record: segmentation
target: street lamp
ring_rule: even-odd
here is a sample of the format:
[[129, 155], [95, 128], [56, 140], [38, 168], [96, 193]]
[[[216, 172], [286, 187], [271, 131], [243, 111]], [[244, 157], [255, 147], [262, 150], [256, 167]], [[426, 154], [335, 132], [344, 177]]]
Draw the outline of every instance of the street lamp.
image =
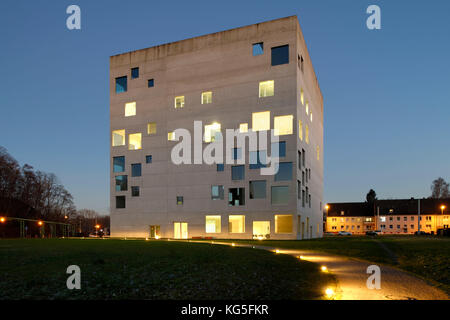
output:
[[446, 207], [445, 205], [441, 205], [440, 207], [441, 211], [441, 214], [443, 214], [443, 212]]
[[96, 231], [96, 235], [98, 235], [98, 230], [100, 229], [100, 225], [98, 224], [95, 225]]
[[0, 223], [4, 223], [6, 220], [4, 217], [0, 217]]
[[43, 224], [43, 222], [42, 221], [38, 221], [37, 225], [38, 224], [40, 226], [44, 225]]

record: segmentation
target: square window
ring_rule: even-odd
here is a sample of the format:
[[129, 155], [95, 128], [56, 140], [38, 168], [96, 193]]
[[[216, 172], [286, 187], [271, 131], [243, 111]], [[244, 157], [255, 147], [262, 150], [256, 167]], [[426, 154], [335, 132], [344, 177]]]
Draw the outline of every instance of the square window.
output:
[[184, 200], [183, 196], [178, 196], [176, 197], [177, 205], [183, 205], [184, 201]]
[[229, 191], [229, 197], [228, 202], [229, 200], [229, 206], [241, 206], [245, 204], [245, 189], [243, 188], [230, 188]]
[[266, 197], [266, 182], [265, 180], [261, 180], [259, 181], [250, 181], [249, 183], [250, 195], [250, 199], [265, 199]]
[[240, 134], [241, 133], [247, 133], [248, 131], [248, 123], [241, 123], [239, 127]]
[[250, 151], [249, 156], [249, 169], [258, 169], [266, 167], [267, 161], [267, 154], [266, 150], [261, 150], [259, 151]]
[[223, 185], [213, 185], [211, 188], [211, 199], [214, 200], [223, 200], [224, 198], [224, 189]]
[[281, 205], [288, 204], [289, 198], [289, 187], [287, 186], [272, 186], [271, 189], [271, 201], [272, 205]]
[[125, 117], [134, 116], [136, 115], [136, 102], [130, 102], [125, 104]]
[[238, 166], [232, 166], [232, 180], [243, 180], [245, 176], [245, 167], [244, 165], [240, 165]]
[[274, 66], [284, 64], [288, 64], [289, 62], [289, 45], [282, 45], [284, 46], [280, 46], [271, 48], [271, 65]]
[[115, 92], [118, 93], [126, 92], [127, 90], [127, 76], [122, 76], [124, 77], [119, 77], [115, 79]]
[[168, 132], [168, 140], [171, 141], [176, 141], [175, 132]]
[[142, 134], [140, 133], [136, 133], [134, 134], [129, 134], [129, 150], [138, 150], [142, 148], [141, 140], [142, 138]]
[[224, 164], [217, 164], [217, 171], [219, 172], [224, 171]]
[[133, 68], [131, 70], [131, 79], [134, 79], [139, 78], [139, 68], [137, 67]]
[[125, 196], [116, 196], [116, 207], [117, 209], [124, 208], [125, 208]]
[[185, 97], [183, 96], [179, 96], [175, 97], [174, 107], [177, 108], [183, 108], [185, 103]]
[[157, 130], [157, 127], [155, 122], [151, 122], [147, 124], [147, 131], [148, 135], [156, 134]]
[[274, 96], [274, 80], [268, 80], [270, 81], [265, 81], [259, 82], [259, 98], [265, 97]]
[[293, 227], [293, 221], [292, 215], [275, 215], [275, 233], [292, 233]]
[[221, 216], [206, 216], [205, 219], [205, 232], [208, 233], [220, 233], [221, 231]]
[[229, 232], [232, 233], [244, 233], [245, 231], [245, 216], [243, 215], [230, 215], [229, 218]]
[[204, 142], [210, 143], [209, 142], [219, 141], [221, 137], [221, 124], [216, 122], [213, 123], [209, 125], [205, 125], [204, 134]]
[[262, 55], [264, 53], [263, 46], [263, 42], [259, 42], [261, 43], [254, 43], [252, 46], [253, 56]]
[[286, 156], [286, 142], [284, 141], [280, 141], [280, 142], [271, 144], [271, 156], [277, 158], [281, 158]]
[[146, 158], [146, 162], [147, 164], [152, 163], [152, 155], [147, 155]]
[[212, 103], [212, 91], [207, 91], [209, 92], [202, 92], [201, 97], [201, 104], [208, 104]]
[[278, 136], [281, 135], [288, 135], [293, 133], [293, 115], [287, 115], [285, 116], [280, 116], [274, 117], [274, 134]]
[[124, 172], [125, 170], [125, 157], [123, 156], [119, 156], [117, 157], [113, 157], [113, 172]]
[[127, 175], [121, 175], [115, 177], [115, 191], [118, 192], [123, 191], [127, 191]]
[[263, 112], [258, 112], [252, 113], [252, 130], [255, 131], [270, 130], [270, 111], [265, 111]]
[[125, 145], [125, 131], [124, 129], [122, 130], [116, 130], [112, 131], [112, 146], [121, 146]]
[[233, 148], [232, 151], [232, 160], [236, 160], [241, 159], [242, 155], [242, 149], [240, 148]]
[[132, 186], [131, 189], [131, 193], [132, 197], [139, 197], [140, 195], [140, 187], [138, 186]]
[[275, 181], [287, 181], [292, 180], [292, 162], [280, 162], [279, 165], [279, 169], [277, 173], [275, 175]]
[[153, 87], [154, 87], [154, 79], [148, 79], [148, 88]]
[[133, 164], [131, 165], [132, 177], [140, 177], [141, 175], [141, 164], [139, 163], [137, 164]]

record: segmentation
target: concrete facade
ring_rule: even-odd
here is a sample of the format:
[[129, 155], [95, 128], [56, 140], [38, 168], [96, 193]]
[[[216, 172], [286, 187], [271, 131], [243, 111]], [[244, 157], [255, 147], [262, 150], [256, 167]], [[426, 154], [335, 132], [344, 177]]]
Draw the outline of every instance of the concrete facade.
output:
[[[160, 238], [176, 238], [174, 222], [187, 223], [187, 238], [199, 237], [251, 239], [254, 235], [254, 221], [270, 221], [270, 239], [302, 239], [322, 236], [323, 152], [323, 99], [297, 18], [293, 16], [285, 18], [216, 33], [117, 55], [110, 58], [110, 130], [125, 130], [125, 145], [117, 146], [110, 145], [111, 176], [110, 183], [111, 237], [151, 237], [150, 226], [157, 226]], [[178, 128], [188, 129], [193, 134], [194, 121], [203, 121], [203, 125], [220, 122], [223, 135], [225, 129], [238, 129], [242, 122], [252, 129], [252, 112], [270, 111], [271, 127], [274, 128], [274, 116], [293, 115], [293, 133], [279, 136], [286, 144], [286, 155], [279, 162], [292, 162], [292, 179], [288, 181], [275, 181], [273, 176], [261, 176], [260, 170], [248, 168], [248, 144], [246, 150], [245, 176], [243, 180], [231, 180], [231, 164], [224, 164], [224, 171], [217, 171], [217, 165], [197, 164], [174, 165], [171, 160], [171, 150], [178, 142], [168, 140], [168, 133]], [[271, 48], [289, 44], [289, 63], [271, 66]], [[272, 205], [271, 200], [271, 186], [289, 186], [288, 203], [281, 205]], [[249, 199], [249, 181], [266, 180], [266, 199]], [[245, 188], [245, 204], [240, 206], [228, 206], [229, 188]], [[229, 215], [245, 215], [245, 231], [241, 233], [229, 233]], [[291, 232], [275, 233], [275, 215], [289, 215], [292, 223]], [[205, 220], [206, 215], [221, 216], [221, 233], [206, 233]], [[274, 80], [274, 96], [259, 98], [259, 82]], [[142, 133], [142, 149], [129, 150], [129, 134]], [[212, 200], [210, 188], [214, 185], [224, 186], [224, 200]], [[113, 172], [113, 157], [125, 156], [125, 172]], [[127, 92], [116, 93], [116, 78], [127, 76]], [[120, 175], [127, 175], [127, 190], [117, 191], [115, 178]], [[124, 105], [136, 101], [136, 115], [124, 117]], [[131, 164], [141, 163], [142, 173], [140, 177], [131, 177]], [[263, 42], [264, 54], [252, 56], [252, 44]], [[212, 103], [201, 104], [201, 93], [212, 91]], [[174, 98], [184, 95], [184, 108], [174, 108]], [[116, 208], [116, 196], [125, 196], [125, 208]], [[147, 123], [156, 123], [156, 133], [148, 134]], [[139, 78], [131, 79], [131, 68], [139, 68]], [[139, 196], [131, 197], [131, 186], [139, 186]], [[305, 155], [305, 163], [299, 164], [298, 151]], [[177, 204], [177, 196], [183, 196], [183, 205]], [[148, 79], [154, 79], [154, 87], [148, 87]], [[146, 163], [146, 155], [152, 155], [152, 163]], [[306, 125], [309, 132], [309, 142], [306, 142]], [[300, 134], [299, 120], [303, 124]], [[308, 101], [308, 115], [306, 111], [306, 101]], [[209, 144], [203, 141], [203, 149]]]

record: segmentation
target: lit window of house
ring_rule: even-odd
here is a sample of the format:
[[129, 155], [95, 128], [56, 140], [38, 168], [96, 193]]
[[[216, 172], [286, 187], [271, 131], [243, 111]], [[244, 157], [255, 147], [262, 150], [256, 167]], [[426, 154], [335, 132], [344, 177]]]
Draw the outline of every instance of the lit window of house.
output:
[[205, 219], [205, 225], [206, 233], [220, 233], [221, 231], [221, 216], [206, 216]]
[[232, 233], [244, 233], [245, 231], [245, 216], [243, 215], [230, 215], [229, 218], [229, 232]]
[[130, 102], [125, 104], [125, 117], [134, 116], [136, 115], [136, 102]]
[[168, 132], [168, 141], [176, 141], [175, 132]]
[[309, 144], [309, 129], [308, 125], [306, 125], [305, 130], [305, 142]]
[[317, 160], [320, 161], [320, 148], [318, 145], [316, 148], [317, 158]]
[[244, 133], [248, 132], [248, 123], [241, 123], [239, 127], [239, 129], [240, 133]]
[[157, 130], [157, 127], [155, 122], [151, 122], [147, 124], [147, 132], [149, 135], [154, 134], [156, 134]]
[[288, 115], [284, 116], [280, 116], [274, 117], [274, 134], [277, 135], [288, 135], [293, 133], [293, 115]]
[[275, 215], [275, 233], [292, 233], [293, 225], [292, 219], [293, 221], [292, 215]]
[[175, 97], [174, 107], [177, 108], [183, 108], [185, 103], [185, 97], [183, 96], [179, 96]]
[[129, 150], [138, 150], [142, 148], [141, 140], [142, 138], [142, 134], [140, 133], [136, 133], [134, 134], [129, 134]]
[[298, 123], [298, 130], [299, 138], [302, 142], [303, 140], [303, 125], [301, 120], [299, 120]]
[[270, 111], [266, 111], [262, 112], [258, 112], [252, 113], [252, 129], [253, 131], [257, 131], [270, 130]]
[[274, 95], [274, 80], [269, 80], [267, 81], [263, 81], [259, 83], [259, 98], [272, 96]]
[[112, 131], [112, 146], [121, 146], [125, 145], [125, 131], [124, 129], [122, 130], [116, 130]]
[[307, 100], [305, 109], [306, 111], [307, 116], [309, 113], [309, 104]]
[[213, 142], [219, 139], [220, 139], [221, 128], [221, 124], [216, 122], [213, 123], [209, 125], [205, 125], [204, 136], [204, 141], [207, 142]]
[[304, 105], [304, 100], [305, 102], [304, 97], [304, 92], [302, 88], [301, 88], [300, 92], [300, 96], [301, 104]]
[[212, 91], [207, 91], [209, 92], [202, 92], [201, 97], [201, 104], [208, 104], [212, 103]]

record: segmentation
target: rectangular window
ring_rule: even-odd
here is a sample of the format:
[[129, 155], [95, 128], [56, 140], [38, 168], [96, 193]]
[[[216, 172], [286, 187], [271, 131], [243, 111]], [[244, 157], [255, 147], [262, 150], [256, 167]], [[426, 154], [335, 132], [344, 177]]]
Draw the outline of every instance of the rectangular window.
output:
[[265, 199], [266, 197], [266, 181], [264, 180], [261, 180], [257, 181], [250, 181], [249, 184], [250, 199]]
[[300, 96], [301, 104], [304, 105], [304, 100], [305, 102], [304, 97], [304, 92], [302, 88], [301, 88], [300, 92]]
[[274, 117], [274, 134], [278, 136], [279, 135], [288, 135], [293, 133], [293, 115], [287, 115], [285, 116], [280, 116]]
[[125, 204], [126, 200], [125, 201], [125, 196], [116, 196], [116, 208], [118, 209], [125, 208]]
[[304, 71], [304, 60], [302, 56], [300, 54], [299, 59], [299, 66], [302, 72]]
[[297, 195], [298, 199], [301, 199], [301, 181], [297, 180]]
[[289, 62], [289, 45], [282, 45], [284, 46], [280, 46], [271, 48], [271, 65], [274, 66], [284, 64], [288, 64]]
[[309, 207], [310, 209], [311, 207], [311, 195], [310, 194], [308, 195], [309, 199], [308, 201]]
[[121, 175], [115, 177], [115, 191], [119, 192], [122, 191], [127, 191], [127, 175]]
[[259, 82], [259, 98], [265, 97], [274, 96], [274, 80], [269, 80], [267, 81], [263, 81]]
[[275, 215], [275, 233], [292, 233], [293, 227], [293, 221], [292, 215]]
[[242, 155], [242, 149], [240, 148], [233, 148], [232, 151], [232, 159], [235, 160], [241, 159]]
[[224, 198], [224, 189], [223, 185], [213, 185], [211, 188], [211, 199], [214, 200], [223, 200]]
[[288, 204], [289, 198], [289, 187], [287, 186], [272, 186], [271, 189], [271, 203], [274, 205], [281, 205]]
[[264, 53], [263, 46], [263, 42], [259, 42], [261, 43], [254, 43], [252, 46], [253, 56], [262, 55]]
[[243, 188], [229, 188], [229, 197], [228, 202], [229, 200], [229, 206], [241, 206], [245, 204], [245, 189]]
[[177, 195], [176, 200], [177, 205], [183, 205], [184, 201], [184, 200], [183, 196], [178, 196]]
[[152, 155], [147, 155], [146, 158], [146, 162], [147, 164], [152, 163]]
[[300, 151], [298, 151], [298, 169], [299, 169], [301, 170], [302, 156]]
[[115, 92], [118, 93], [126, 92], [127, 90], [127, 76], [122, 76], [124, 77], [119, 77], [115, 79]]
[[142, 148], [141, 140], [142, 138], [142, 134], [140, 133], [136, 133], [134, 134], [129, 134], [129, 150], [138, 150]]
[[123, 156], [119, 156], [117, 157], [113, 157], [113, 172], [124, 172], [125, 170], [125, 157]]
[[206, 216], [205, 219], [205, 228], [206, 233], [220, 233], [221, 231], [221, 216]]
[[292, 180], [292, 162], [280, 162], [279, 165], [279, 169], [277, 173], [275, 175], [275, 181], [287, 181]]
[[239, 127], [240, 134], [241, 133], [247, 133], [248, 131], [248, 123], [241, 123]]
[[209, 125], [205, 125], [204, 136], [204, 142], [210, 143], [209, 142], [219, 141], [221, 137], [221, 124], [216, 122], [213, 123]]
[[131, 167], [132, 177], [140, 177], [141, 175], [141, 170], [142, 172], [141, 168], [142, 168], [140, 163], [136, 163], [138, 164], [132, 164]]
[[249, 154], [249, 169], [258, 169], [266, 167], [267, 161], [267, 154], [266, 150], [261, 150], [259, 151], [250, 151]]
[[266, 111], [262, 112], [258, 112], [252, 113], [252, 129], [253, 131], [257, 131], [270, 130], [270, 111]]
[[224, 171], [224, 164], [217, 164], [217, 171], [219, 172]]
[[229, 215], [229, 233], [245, 233], [245, 216], [243, 215]]
[[208, 104], [212, 103], [212, 91], [207, 91], [209, 92], [202, 92], [201, 97], [201, 104]]
[[175, 134], [175, 132], [168, 132], [168, 140], [171, 141], [176, 141]]
[[305, 141], [308, 145], [309, 143], [309, 129], [308, 125], [306, 125], [305, 130]]
[[281, 158], [286, 156], [286, 142], [284, 141], [280, 141], [280, 142], [271, 144], [271, 155], [272, 157]]
[[139, 78], [139, 68], [137, 67], [133, 68], [131, 70], [131, 79], [134, 79]]
[[320, 161], [320, 148], [318, 145], [316, 148], [316, 152], [317, 160]]
[[131, 193], [132, 197], [139, 197], [140, 195], [140, 187], [138, 186], [132, 186], [131, 189]]
[[136, 115], [136, 102], [130, 102], [125, 104], [125, 117], [134, 116]]
[[239, 165], [237, 166], [232, 166], [232, 180], [243, 180], [245, 177], [245, 166], [243, 165]]
[[148, 79], [148, 88], [153, 87], [154, 87], [154, 79]]
[[149, 135], [156, 134], [157, 130], [157, 127], [155, 122], [151, 122], [147, 124], [147, 132]]
[[177, 96], [176, 98], [175, 96], [174, 107], [177, 108], [183, 108], [185, 103], [185, 97], [183, 96]]
[[122, 130], [116, 130], [112, 131], [112, 146], [121, 146], [125, 145], [125, 131], [124, 129]]
[[298, 130], [299, 138], [302, 142], [303, 140], [303, 125], [301, 120], [299, 120], [298, 123]]

